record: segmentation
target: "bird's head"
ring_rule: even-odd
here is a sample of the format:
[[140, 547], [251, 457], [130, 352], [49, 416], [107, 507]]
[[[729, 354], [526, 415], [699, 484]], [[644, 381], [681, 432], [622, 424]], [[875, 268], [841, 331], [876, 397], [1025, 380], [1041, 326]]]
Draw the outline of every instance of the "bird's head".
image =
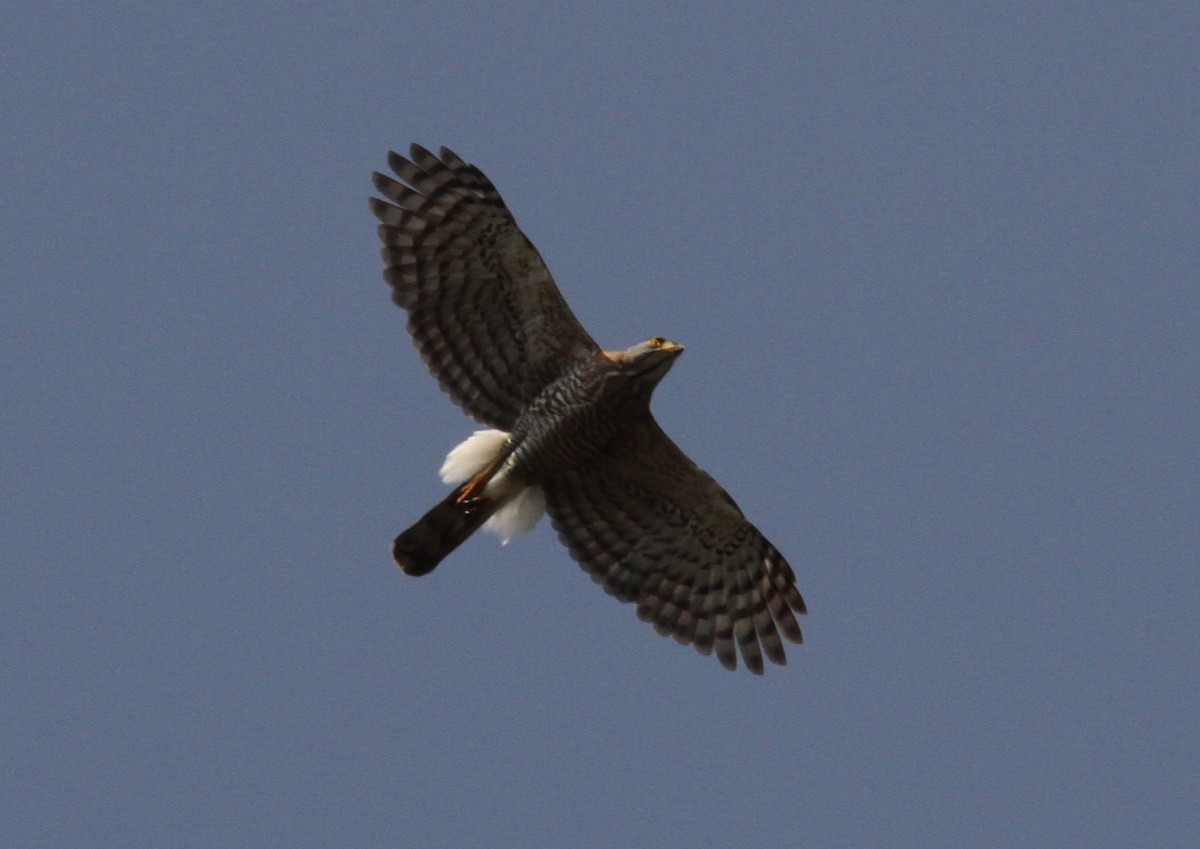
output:
[[610, 358], [620, 365], [622, 373], [634, 380], [648, 382], [651, 386], [657, 383], [669, 370], [675, 360], [684, 349], [682, 345], [661, 337], [655, 337], [633, 345], [624, 351], [609, 354]]

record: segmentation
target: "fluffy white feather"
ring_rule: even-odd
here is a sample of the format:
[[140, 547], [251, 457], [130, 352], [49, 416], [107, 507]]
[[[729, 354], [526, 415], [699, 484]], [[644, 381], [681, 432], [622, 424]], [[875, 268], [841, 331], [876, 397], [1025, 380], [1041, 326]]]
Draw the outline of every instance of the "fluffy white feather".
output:
[[449, 452], [439, 472], [440, 477], [447, 484], [456, 485], [464, 482], [483, 470], [500, 452], [510, 434], [497, 430], [479, 430]]
[[[503, 449], [510, 434], [497, 430], [479, 430], [449, 452], [439, 472], [440, 476], [445, 483], [457, 485], [466, 481], [484, 469]], [[545, 511], [544, 495], [540, 486], [524, 487], [505, 499], [505, 504], [482, 526], [487, 530], [500, 536], [504, 545], [514, 536], [526, 532], [534, 527]], [[485, 491], [492, 495], [503, 489], [504, 469], [492, 479]]]
[[535, 526], [545, 511], [545, 501], [543, 491], [540, 486], [530, 486], [521, 490], [484, 523], [484, 529], [500, 535], [502, 544], [506, 545], [513, 536], [529, 531]]

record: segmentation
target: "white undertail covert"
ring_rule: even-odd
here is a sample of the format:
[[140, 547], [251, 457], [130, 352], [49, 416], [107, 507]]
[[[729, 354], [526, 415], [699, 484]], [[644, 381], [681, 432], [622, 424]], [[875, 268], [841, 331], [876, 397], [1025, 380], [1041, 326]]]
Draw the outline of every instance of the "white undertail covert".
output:
[[[507, 484], [507, 464], [490, 481], [484, 491], [488, 495], [502, 499], [502, 506], [482, 525], [485, 529], [500, 536], [503, 544], [507, 544], [512, 537], [531, 530], [546, 511], [543, 490], [538, 486], [528, 486], [517, 488]], [[438, 473], [446, 484], [457, 485], [468, 480], [483, 470], [501, 453], [510, 435], [500, 430], [479, 430], [450, 451]]]

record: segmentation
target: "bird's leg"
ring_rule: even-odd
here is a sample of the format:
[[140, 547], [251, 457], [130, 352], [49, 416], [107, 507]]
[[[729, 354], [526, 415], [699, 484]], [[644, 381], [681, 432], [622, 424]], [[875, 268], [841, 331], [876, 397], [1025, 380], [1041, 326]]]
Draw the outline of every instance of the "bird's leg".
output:
[[507, 457], [507, 453], [502, 453], [493, 460], [478, 473], [465, 483], [455, 502], [469, 510], [477, 509], [482, 504], [484, 489], [497, 472]]

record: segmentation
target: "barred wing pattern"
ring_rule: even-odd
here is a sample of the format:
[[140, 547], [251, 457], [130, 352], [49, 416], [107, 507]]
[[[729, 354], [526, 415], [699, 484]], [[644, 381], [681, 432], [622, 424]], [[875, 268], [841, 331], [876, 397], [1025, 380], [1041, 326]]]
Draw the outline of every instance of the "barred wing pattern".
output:
[[378, 234], [384, 245], [385, 278], [393, 290], [393, 301], [409, 313], [408, 328], [431, 373], [454, 401], [480, 422], [508, 431], [524, 408], [575, 359], [587, 357], [599, 348], [566, 305], [538, 252], [518, 227], [496, 189], [483, 173], [443, 146], [438, 157], [418, 145], [411, 145], [410, 160], [390, 152], [389, 165], [403, 183], [377, 172], [373, 176], [376, 189], [392, 203], [372, 198], [370, 208], [381, 223]]
[[632, 425], [614, 445], [591, 460], [543, 482], [548, 514], [574, 559], [615, 598], [636, 604], [639, 618], [706, 655], [714, 651], [725, 668], [735, 669], [739, 650], [747, 668], [761, 675], [764, 655], [776, 664], [786, 663], [781, 634], [793, 643], [802, 643], [802, 634], [794, 614], [806, 612], [792, 569], [780, 554], [745, 517], [727, 493], [676, 446], [647, 412], [643, 420]]

